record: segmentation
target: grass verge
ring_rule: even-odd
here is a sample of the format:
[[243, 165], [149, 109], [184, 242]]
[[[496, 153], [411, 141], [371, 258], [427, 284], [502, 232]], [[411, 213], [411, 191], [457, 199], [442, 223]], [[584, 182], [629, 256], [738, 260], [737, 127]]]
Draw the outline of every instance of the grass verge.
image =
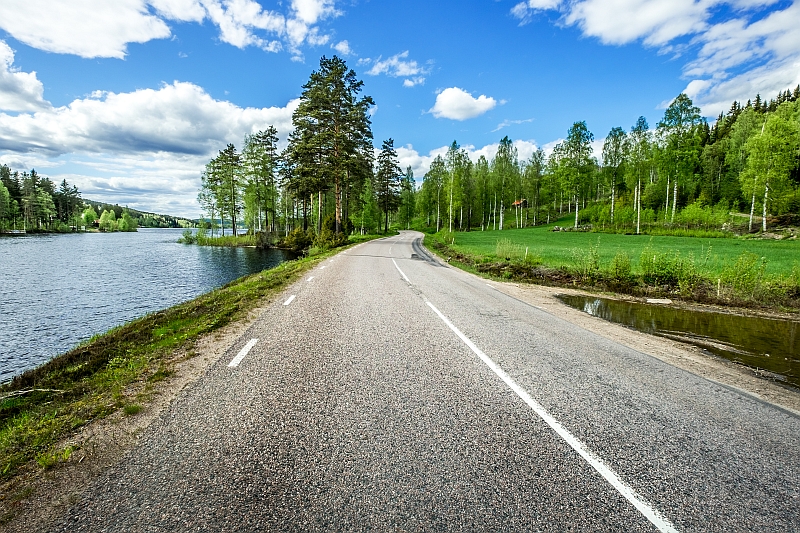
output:
[[442, 232], [427, 236], [425, 242], [430, 248], [465, 270], [491, 277], [554, 286], [574, 287], [640, 296], [666, 297], [719, 305], [753, 307], [792, 312], [800, 308], [800, 243], [796, 241], [757, 241], [742, 239], [714, 239], [552, 232], [548, 226], [528, 229], [461, 233]]
[[339, 252], [340, 248], [312, 256], [284, 263], [275, 268], [241, 278], [195, 299], [143, 317], [94, 337], [85, 343], [37, 368], [24, 373], [0, 387], [0, 479], [8, 480], [26, 466], [48, 469], [69, 458], [72, 449], [58, 449], [57, 444], [85, 424], [121, 410], [127, 416], [135, 416], [152, 395], [155, 383], [166, 378], [173, 372], [174, 354], [180, 350], [191, 356], [196, 342], [200, 337], [246, 316], [249, 311], [275, 295], [319, 262]]

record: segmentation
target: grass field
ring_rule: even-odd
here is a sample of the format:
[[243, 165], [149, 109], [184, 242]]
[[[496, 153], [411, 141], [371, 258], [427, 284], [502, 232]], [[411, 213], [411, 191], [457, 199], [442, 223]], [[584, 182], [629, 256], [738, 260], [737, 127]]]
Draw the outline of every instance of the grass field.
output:
[[646, 248], [658, 253], [677, 252], [683, 257], [692, 256], [696, 264], [702, 264], [706, 276], [717, 276], [736, 262], [743, 253], [748, 252], [766, 259], [766, 275], [772, 277], [789, 276], [796, 267], [800, 268], [800, 242], [793, 240], [764, 240], [729, 238], [710, 238], [609, 234], [582, 232], [552, 232], [553, 225], [569, 226], [570, 219], [566, 218], [546, 226], [498, 231], [477, 231], [449, 234], [447, 245], [454, 238], [453, 249], [469, 255], [497, 259], [497, 242], [502, 239], [507, 239], [540, 260], [544, 264], [552, 267], [573, 266], [576, 249], [584, 252], [596, 246], [601, 265], [608, 265], [619, 252], [625, 252], [630, 259], [632, 270], [637, 273], [642, 253]]

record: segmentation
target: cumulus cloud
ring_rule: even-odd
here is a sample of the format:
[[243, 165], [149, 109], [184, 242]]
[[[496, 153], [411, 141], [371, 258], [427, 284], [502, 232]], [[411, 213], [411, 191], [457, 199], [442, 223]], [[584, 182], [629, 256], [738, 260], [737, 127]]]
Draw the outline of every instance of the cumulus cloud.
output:
[[55, 108], [51, 106], [31, 112], [15, 114], [0, 113], [0, 161], [16, 169], [36, 168], [56, 181], [64, 179], [77, 185], [85, 197], [128, 205], [140, 209], [195, 217], [200, 214], [195, 199], [201, 171], [205, 163], [230, 141], [240, 147], [244, 135], [275, 125], [283, 146], [292, 127], [291, 116], [300, 100], [292, 100], [282, 107], [242, 108], [229, 102], [216, 100], [192, 83], [175, 82], [156, 89], [144, 89], [127, 93], [95, 92], [89, 97], [76, 100], [67, 106]]
[[335, 44], [332, 44], [331, 47], [332, 48], [342, 55], [346, 56], [354, 54], [347, 40], [343, 40]]
[[124, 154], [165, 152], [192, 155], [207, 155], [228, 142], [239, 142], [245, 134], [273, 125], [285, 136], [291, 128], [291, 114], [299, 101], [293, 99], [286, 107], [256, 108], [242, 108], [228, 102], [215, 100], [201, 88], [191, 83], [175, 82], [156, 89], [143, 89], [128, 93], [95, 93], [91, 97], [75, 100], [67, 106], [13, 116], [0, 112], [0, 150], [47, 153], [52, 156], [76, 152]]
[[4, 41], [0, 40], [0, 110], [9, 111], [34, 111], [50, 107], [50, 103], [43, 99], [43, 85], [34, 72], [23, 72], [13, 66], [14, 58], [14, 52]]
[[53, 2], [46, 0], [4, 0], [0, 5], [0, 27], [22, 43], [45, 51], [69, 54], [90, 58], [98, 57], [125, 58], [128, 43], [141, 43], [170, 36], [171, 32], [168, 22], [188, 22], [201, 23], [207, 19], [219, 28], [219, 40], [240, 48], [256, 46], [273, 53], [286, 47], [295, 57], [300, 56], [300, 47], [306, 43], [312, 46], [326, 44], [331, 39], [316, 26], [323, 20], [340, 15], [332, 0], [292, 0], [286, 13], [267, 10], [254, 0], [117, 0], [110, 2], [103, 0], [72, 0], [68, 2]]
[[437, 96], [435, 104], [429, 111], [437, 118], [447, 118], [462, 121], [467, 119], [476, 117], [490, 110], [496, 106], [497, 102], [494, 98], [481, 95], [477, 98], [473, 97], [471, 94], [460, 88], [456, 87], [452, 87], [443, 90]]
[[406, 87], [412, 87], [417, 85], [424, 84], [425, 79], [424, 75], [428, 75], [429, 69], [420, 65], [414, 60], [408, 59], [409, 51], [404, 51], [388, 58], [384, 60], [381, 56], [374, 60], [366, 57], [359, 61], [359, 65], [373, 65], [366, 73], [373, 76], [384, 74], [393, 77], [405, 77], [403, 85]]

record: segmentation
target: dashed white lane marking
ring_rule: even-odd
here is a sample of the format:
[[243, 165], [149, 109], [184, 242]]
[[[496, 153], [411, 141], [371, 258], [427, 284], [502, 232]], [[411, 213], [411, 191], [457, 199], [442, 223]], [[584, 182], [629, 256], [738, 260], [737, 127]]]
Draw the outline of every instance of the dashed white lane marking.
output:
[[397, 264], [393, 258], [392, 261], [394, 265], [406, 281], [406, 282], [410, 284], [410, 280], [400, 268]]
[[248, 353], [258, 341], [258, 339], [252, 339], [243, 347], [229, 364], [228, 367], [237, 367]]
[[624, 497], [638, 510], [662, 533], [678, 533], [670, 521], [641, 497], [635, 490], [630, 487], [609, 467], [598, 457], [588, 450], [584, 444], [569, 432], [503, 370], [445, 317], [431, 302], [425, 302], [453, 332], [510, 388], [549, 426]]
[[492, 285], [487, 283], [486, 286], [490, 287], [490, 288], [494, 289], [496, 288]]
[[313, 280], [315, 276], [310, 276], [307, 280], [307, 282], [309, 282]]
[[320, 265], [319, 270], [321, 270], [325, 268], [327, 267], [324, 265], [322, 266], [321, 267]]
[[295, 299], [296, 295], [291, 295], [284, 303], [284, 304], [282, 305], [287, 306]]

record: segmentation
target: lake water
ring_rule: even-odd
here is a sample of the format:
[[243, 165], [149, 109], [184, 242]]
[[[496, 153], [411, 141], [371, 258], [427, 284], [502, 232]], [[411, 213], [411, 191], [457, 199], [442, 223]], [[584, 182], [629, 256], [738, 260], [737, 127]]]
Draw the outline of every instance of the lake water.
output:
[[247, 248], [201, 247], [176, 243], [183, 231], [178, 229], [141, 229], [135, 233], [0, 236], [0, 383], [28, 369], [34, 368], [92, 336], [136, 318], [190, 299], [242, 276], [276, 266], [291, 257], [284, 251]]

